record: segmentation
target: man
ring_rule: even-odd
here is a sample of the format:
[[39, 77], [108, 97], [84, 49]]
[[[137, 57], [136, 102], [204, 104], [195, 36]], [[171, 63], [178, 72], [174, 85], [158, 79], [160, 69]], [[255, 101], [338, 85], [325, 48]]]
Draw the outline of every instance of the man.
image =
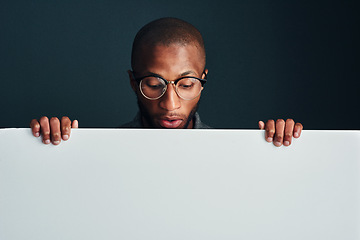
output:
[[[206, 82], [208, 71], [205, 66], [206, 58], [203, 38], [198, 30], [190, 24], [182, 20], [173, 18], [162, 18], [145, 25], [137, 34], [133, 43], [131, 62], [132, 70], [128, 71], [131, 86], [137, 97], [139, 109], [140, 111], [133, 121], [123, 125], [122, 127], [133, 128], [189, 128], [201, 129], [210, 127], [201, 122], [197, 111], [202, 90]], [[69, 140], [71, 128], [78, 128], [78, 120], [71, 121], [68, 117], [63, 117], [60, 122], [58, 118], [51, 118], [43, 117], [39, 120], [33, 119], [30, 124], [34, 136], [39, 137], [41, 132], [45, 145], [51, 143], [58, 145], [62, 140]], [[265, 137], [268, 142], [273, 142], [275, 146], [290, 145], [293, 137], [300, 137], [303, 126], [290, 119], [285, 121], [280, 119], [275, 122], [271, 119], [265, 123], [259, 120], [259, 128], [266, 130]]]

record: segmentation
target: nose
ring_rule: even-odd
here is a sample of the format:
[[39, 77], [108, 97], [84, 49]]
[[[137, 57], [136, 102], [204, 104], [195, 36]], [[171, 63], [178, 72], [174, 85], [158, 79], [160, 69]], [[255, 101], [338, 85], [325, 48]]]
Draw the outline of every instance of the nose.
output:
[[180, 108], [181, 106], [181, 104], [180, 99], [175, 90], [175, 88], [174, 84], [170, 83], [169, 85], [168, 83], [167, 89], [163, 96], [160, 99], [159, 106], [163, 109], [167, 111], [173, 111]]

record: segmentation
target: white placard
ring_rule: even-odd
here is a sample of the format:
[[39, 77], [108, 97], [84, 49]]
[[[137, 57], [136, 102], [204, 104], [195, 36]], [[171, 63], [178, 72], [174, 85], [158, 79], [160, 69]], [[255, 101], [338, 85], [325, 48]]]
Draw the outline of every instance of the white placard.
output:
[[103, 239], [107, 240], [160, 239], [191, 239], [302, 240], [340, 240], [360, 240], [360, 131], [303, 131], [301, 139], [295, 139], [290, 147], [275, 147], [264, 140], [263, 131], [257, 130], [160, 130], [138, 129], [74, 129], [70, 140], [57, 146], [42, 144], [40, 139], [33, 138], [29, 129], [2, 129], [0, 133], [0, 240], [54, 240]]

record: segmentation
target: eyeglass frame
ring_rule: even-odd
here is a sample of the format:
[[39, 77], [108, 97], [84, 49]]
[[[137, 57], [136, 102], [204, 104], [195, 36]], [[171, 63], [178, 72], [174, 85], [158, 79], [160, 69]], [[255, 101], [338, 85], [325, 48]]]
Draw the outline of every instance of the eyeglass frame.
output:
[[[204, 79], [192, 76], [184, 76], [172, 81], [167, 80], [161, 76], [157, 74], [152, 74], [144, 76], [137, 78], [135, 78], [134, 71], [130, 71], [135, 81], [138, 83], [140, 91], [144, 97], [150, 100], [156, 100], [160, 98], [164, 95], [167, 90], [168, 83], [169, 84], [174, 84], [176, 93], [181, 99], [186, 100], [192, 100], [196, 98], [200, 94], [202, 90], [198, 93], [198, 95], [191, 99], [185, 99], [179, 95], [179, 94], [177, 91], [177, 86], [176, 84], [181, 80], [187, 78], [193, 78], [199, 80], [201, 84], [202, 87], [202, 89], [207, 81], [207, 75], [204, 69], [203, 74], [205, 74], [205, 78]], [[142, 90], [140, 86], [141, 81], [148, 77], [156, 77], [161, 79], [166, 83], [165, 88], [165, 90], [159, 97], [155, 98], [150, 98], [145, 95]]]

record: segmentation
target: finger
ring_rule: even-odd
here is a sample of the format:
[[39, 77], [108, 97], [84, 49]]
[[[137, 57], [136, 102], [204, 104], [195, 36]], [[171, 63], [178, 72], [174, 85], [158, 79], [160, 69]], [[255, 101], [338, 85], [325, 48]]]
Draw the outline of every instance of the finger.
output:
[[72, 128], [78, 128], [78, 124], [79, 126], [78, 121], [79, 120], [74, 120], [72, 123]]
[[66, 141], [67, 140], [69, 139], [71, 131], [71, 121], [68, 117], [64, 116], [63, 116], [61, 120], [61, 124], [60, 122], [61, 128], [61, 133], [62, 139]]
[[50, 144], [50, 127], [48, 118], [46, 116], [42, 116], [44, 117], [40, 118], [39, 123], [40, 121], [40, 127], [43, 140], [43, 143], [48, 144]]
[[51, 138], [53, 144], [56, 145], [60, 144], [61, 140], [60, 122], [58, 118], [54, 117], [53, 116], [50, 120]]
[[295, 138], [299, 138], [303, 129], [303, 125], [300, 123], [296, 123], [294, 129], [294, 136]]
[[265, 127], [265, 123], [263, 121], [259, 121], [258, 123], [260, 131], [261, 129], [262, 131]]
[[273, 139], [275, 132], [275, 124], [274, 120], [268, 120], [265, 126], [265, 138], [267, 142], [272, 142], [273, 140]]
[[295, 122], [291, 119], [287, 119], [285, 123], [284, 139], [284, 143], [283, 141], [284, 146], [288, 146], [291, 145], [293, 134]]
[[278, 119], [276, 122], [275, 129], [276, 127], [275, 132], [274, 145], [278, 147], [280, 147], [283, 143], [284, 132], [285, 126], [285, 121], [282, 119]]
[[35, 119], [32, 119], [31, 123], [30, 121], [30, 126], [32, 130], [32, 132], [35, 137], [39, 137], [40, 135], [40, 126], [39, 122]]

